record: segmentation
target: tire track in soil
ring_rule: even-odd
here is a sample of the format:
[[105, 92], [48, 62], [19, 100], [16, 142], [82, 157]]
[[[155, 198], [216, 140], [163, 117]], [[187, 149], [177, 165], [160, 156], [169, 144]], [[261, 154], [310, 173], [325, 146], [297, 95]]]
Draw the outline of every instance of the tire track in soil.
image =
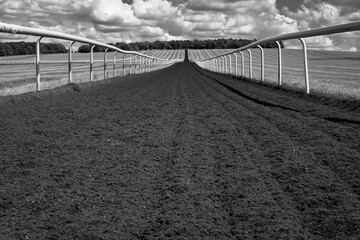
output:
[[[36, 199], [40, 199], [33, 196], [35, 205], [42, 205], [47, 206], [41, 211], [45, 212], [44, 216], [49, 215], [54, 219], [45, 219], [50, 221], [44, 225], [46, 226], [37, 226], [40, 224], [35, 224], [33, 228], [30, 223], [23, 226], [24, 229], [29, 228], [49, 229], [50, 230], [57, 228], [55, 226], [71, 225], [74, 222], [78, 220], [83, 223], [85, 219], [89, 218], [84, 225], [90, 227], [94, 227], [95, 230], [91, 228], [77, 229], [80, 232], [94, 232], [100, 235], [106, 234], [101, 231], [96, 231], [96, 229], [107, 228], [111, 228], [113, 222], [125, 226], [127, 225], [127, 216], [131, 215], [132, 218], [138, 211], [136, 203], [134, 203], [134, 199], [142, 199], [137, 196], [147, 187], [141, 189], [141, 186], [145, 183], [138, 184], [134, 181], [139, 179], [138, 175], [140, 170], [138, 166], [140, 165], [139, 161], [132, 161], [139, 159], [135, 154], [130, 158], [122, 157], [123, 164], [119, 167], [116, 162], [118, 157], [122, 155], [127, 151], [131, 153], [134, 150], [128, 147], [115, 130], [127, 133], [129, 129], [135, 129], [139, 126], [137, 126], [126, 124], [133, 118], [138, 117], [140, 124], [142, 120], [141, 111], [145, 111], [144, 115], [149, 118], [154, 117], [149, 114], [146, 108], [140, 108], [140, 114], [134, 111], [129, 111], [133, 105], [131, 102], [129, 108], [125, 109], [113, 104], [118, 95], [115, 92], [114, 96], [107, 96], [101, 93], [100, 96], [90, 93], [84, 92], [85, 96], [80, 96], [80, 99], [72, 99], [64, 103], [65, 106], [73, 104], [70, 101], [85, 103], [85, 109], [80, 109], [80, 111], [81, 119], [73, 118], [73, 122], [79, 121], [75, 128], [83, 128], [82, 132], [77, 129], [66, 129], [65, 126], [55, 126], [64, 129], [71, 133], [74, 130], [75, 140], [71, 139], [72, 136], [67, 136], [66, 142], [73, 143], [77, 151], [64, 154], [66, 155], [73, 155], [75, 162], [69, 162], [66, 157], [56, 156], [55, 149], [51, 149], [46, 145], [50, 145], [52, 141], [50, 135], [46, 135], [43, 139], [37, 138], [31, 138], [25, 142], [19, 144], [19, 148], [13, 151], [14, 155], [10, 156], [8, 162], [13, 161], [16, 163], [18, 156], [29, 156], [29, 152], [23, 152], [27, 149], [26, 145], [31, 141], [43, 143], [35, 146], [31, 145], [31, 149], [37, 147], [44, 154], [46, 150], [55, 153], [51, 156], [46, 156], [50, 159], [56, 158], [59, 162], [65, 158], [67, 166], [63, 167], [61, 163], [57, 164], [49, 163], [45, 158], [37, 157], [40, 163], [37, 165], [41, 165], [42, 159], [45, 165], [53, 165], [54, 170], [47, 179], [41, 179], [44, 181], [54, 178], [54, 174], [58, 179], [55, 180], [66, 182], [67, 187], [71, 185], [71, 189], [64, 194], [74, 196], [73, 199], [67, 199], [68, 203], [63, 201], [58, 203], [52, 199], [48, 199], [50, 203], [41, 202], [37, 204]], [[58, 115], [56, 114], [58, 110], [63, 110], [62, 107], [57, 107], [53, 109], [48, 109], [54, 107], [49, 104], [43, 103], [48, 106], [45, 106], [43, 115], [39, 108], [30, 106], [26, 106], [25, 109], [29, 108], [32, 116], [36, 115], [40, 118], [49, 119], [49, 116], [54, 116], [54, 122], [56, 121], [56, 117], [58, 117], [65, 121], [67, 116]], [[102, 215], [100, 209], [95, 210], [91, 209], [97, 204], [88, 203], [85, 198], [85, 196], [97, 202], [103, 212], [107, 213], [111, 210], [116, 210], [116, 206], [127, 205], [126, 209], [121, 209], [121, 210], [109, 215], [115, 215], [113, 220], [111, 222], [105, 221], [109, 226], [105, 226], [96, 219]], [[105, 189], [111, 189], [111, 195], [106, 192], [104, 194], [104, 188], [97, 190], [104, 196], [93, 196], [94, 184], [86, 181], [90, 179], [93, 180], [102, 174], [106, 174], [99, 179], [106, 182], [107, 178], [109, 179], [110, 183], [106, 183], [114, 187], [105, 186]], [[145, 93], [145, 94], [133, 95], [133, 93], [128, 94], [124, 98], [116, 102], [120, 105], [123, 100], [126, 99], [137, 98], [139, 103], [143, 100], [142, 97], [148, 95], [149, 93], [148, 89], [143, 87], [138, 89]], [[71, 226], [70, 229], [63, 230], [61, 228], [57, 230], [58, 234], [70, 236], [72, 234], [76, 235], [76, 232], [72, 231]], [[104, 170], [108, 170], [114, 167], [116, 170], [108, 177], [101, 165], [111, 164]], [[119, 120], [116, 116], [119, 112], [121, 117], [122, 116], [130, 112], [130, 119], [125, 121]], [[55, 217], [53, 217], [52, 212], [47, 213], [47, 208], [52, 208], [50, 211], [61, 212], [59, 218], [65, 218], [59, 220]], [[23, 157], [19, 159], [22, 167], [33, 167], [31, 166], [26, 166], [27, 159]], [[21, 183], [21, 178], [18, 180], [19, 174], [15, 173], [16, 179], [12, 178], [10, 171], [8, 177], [16, 183], [20, 181]], [[50, 195], [60, 196], [60, 200], [66, 200], [67, 196], [63, 196], [63, 193], [56, 193], [52, 192]], [[40, 136], [47, 132], [47, 125], [43, 132], [38, 129], [29, 129], [39, 133]], [[158, 93], [159, 85], [151, 89], [153, 93], [150, 97], [156, 96], [154, 92]], [[24, 190], [27, 186], [31, 186], [28, 192], [38, 192], [38, 190], [33, 188], [30, 184], [25, 184]], [[57, 205], [64, 204], [65, 206], [53, 208], [50, 204]], [[107, 198], [106, 204], [101, 204], [102, 197]], [[127, 229], [122, 235], [125, 239], [130, 239], [131, 235], [128, 238], [126, 234]], [[127, 125], [128, 129], [119, 129], [119, 125], [125, 126]], [[73, 174], [66, 174], [62, 168], [64, 168]], [[75, 182], [66, 180], [66, 178], [71, 178], [75, 178]], [[88, 158], [90, 161], [79, 162], [79, 160]], [[31, 215], [34, 213], [28, 213], [24, 210], [23, 215]], [[22, 123], [21, 117], [15, 116], [18, 121]], [[28, 124], [37, 125], [33, 123], [38, 121], [38, 118]], [[40, 208], [37, 206], [29, 206], [29, 209]], [[86, 110], [89, 105], [92, 107], [91, 112]], [[21, 131], [12, 131], [16, 134], [21, 135]], [[41, 121], [42, 125], [46, 125], [45, 121]], [[117, 109], [121, 110], [125, 110], [124, 112], [116, 111]], [[34, 160], [29, 163], [34, 166]], [[21, 206], [14, 205], [21, 210]], [[146, 81], [150, 86], [152, 82]], [[85, 134], [78, 136], [79, 132]], [[23, 199], [15, 199], [20, 201], [19, 205]], [[114, 114], [109, 114], [111, 109]], [[120, 152], [115, 149], [120, 147]], [[82, 200], [87, 204], [81, 204]], [[52, 231], [48, 231], [50, 237]], [[7, 140], [11, 140], [11, 138], [4, 138]], [[36, 181], [34, 181], [34, 185], [37, 186]], [[82, 219], [77, 218], [79, 214]], [[147, 99], [151, 102], [154, 99]], [[138, 223], [134, 225], [138, 228]], [[69, 148], [69, 146], [64, 146], [62, 147]], [[118, 177], [119, 172], [122, 176]], [[9, 114], [11, 117], [11, 108]], [[3, 115], [6, 116], [6, 110]], [[14, 219], [20, 222], [20, 219]], [[19, 115], [23, 115], [22, 111]], [[62, 213], [65, 209], [66, 213]], [[13, 223], [13, 220], [8, 221]], [[18, 136], [16, 140], [20, 139]], [[45, 175], [48, 173], [41, 173]], [[100, 163], [97, 161], [100, 159]], [[26, 178], [30, 178], [28, 175]], [[94, 215], [92, 217], [88, 215]], [[87, 99], [82, 99], [82, 97]], [[78, 142], [80, 140], [80, 145]]]
[[[264, 110], [260, 108], [248, 105], [244, 106], [256, 114], [265, 118], [268, 123], [272, 123], [274, 127], [276, 127], [298, 141], [301, 141], [303, 145], [313, 148], [312, 151], [318, 159], [322, 161], [324, 166], [329, 167], [343, 181], [347, 182], [353, 193], [359, 196], [360, 192], [359, 193], [360, 179], [356, 176], [360, 170], [359, 162], [354, 160], [358, 158], [360, 151], [360, 146], [358, 140], [360, 137], [360, 132], [358, 126], [344, 126], [330, 122], [320, 120], [316, 118], [303, 116], [289, 111], [270, 111], [269, 114], [264, 114]], [[297, 123], [296, 125], [289, 124], [290, 122]], [[341, 133], [342, 137], [337, 136]], [[332, 145], [332, 149], [328, 147]], [[227, 93], [227, 91], [222, 92]]]
[[[318, 166], [313, 163], [318, 169], [318, 174], [323, 179], [319, 184], [319, 179], [309, 179], [307, 184], [301, 183], [307, 185], [315, 185], [315, 190], [322, 192], [322, 195], [316, 192], [317, 197], [311, 196], [311, 199], [303, 199], [299, 198], [302, 194], [295, 194], [295, 199], [301, 199], [299, 208], [303, 210], [305, 204], [311, 204], [309, 212], [313, 211], [315, 213], [310, 222], [319, 222], [326, 220], [329, 226], [321, 226], [322, 229], [316, 229], [318, 223], [313, 224], [312, 229], [317, 235], [319, 230], [328, 237], [333, 237], [340, 228], [346, 229], [350, 236], [357, 236], [359, 233], [357, 227], [359, 213], [358, 206], [359, 202], [356, 190], [359, 179], [356, 175], [357, 169], [349, 168], [344, 171], [340, 169], [346, 164], [338, 163], [333, 167], [326, 162]], [[230, 96], [229, 91], [219, 89], [219, 85], [213, 84], [207, 79], [208, 84], [217, 92], [221, 92], [227, 97], [240, 104], [245, 101], [243, 105], [256, 115], [265, 120], [267, 124], [273, 124], [273, 126], [265, 131], [267, 134], [278, 134], [280, 139], [286, 142], [273, 147], [277, 151], [287, 144], [286, 138], [293, 137], [293, 131], [301, 132], [301, 129], [312, 134], [307, 141], [311, 143], [312, 138], [316, 136], [318, 140], [315, 144], [323, 146], [330, 143], [327, 135], [313, 129], [307, 129], [306, 125], [300, 128], [295, 125], [299, 122], [292, 119], [293, 117], [288, 118], [289, 111], [276, 111], [271, 108], [271, 115], [263, 108], [236, 96]], [[327, 158], [335, 159], [340, 157], [341, 161], [347, 160], [348, 163], [351, 163], [357, 167], [356, 159], [359, 154], [355, 151], [345, 146], [340, 145], [327, 155], [323, 156], [317, 155], [314, 159], [322, 161]], [[320, 207], [328, 209], [317, 216], [319, 206]], [[224, 107], [230, 109], [238, 106], [230, 106], [229, 102], [225, 102]], [[311, 169], [310, 166], [295, 166], [292, 170], [297, 170], [303, 167]], [[265, 134], [255, 141], [260, 144]], [[342, 218], [345, 211], [350, 218]], [[290, 169], [285, 168], [285, 172], [289, 176]], [[352, 174], [349, 182], [347, 178], [348, 174]], [[218, 101], [221, 99], [217, 95], [214, 100]], [[279, 129], [278, 133], [275, 132], [271, 133], [275, 129]], [[280, 119], [280, 124], [273, 120]], [[350, 157], [345, 156], [347, 151]], [[331, 197], [328, 193], [331, 188]], [[341, 152], [335, 152], [341, 148]], [[242, 109], [236, 111], [244, 112]], [[271, 149], [267, 145], [266, 149]], [[333, 205], [338, 205], [335, 209]], [[271, 151], [267, 154], [273, 154]], [[324, 155], [324, 151], [320, 153]], [[276, 178], [281, 177], [275, 175]], [[279, 112], [280, 114], [273, 114]], [[327, 216], [327, 220], [324, 216]]]
[[[35, 93], [4, 101], [0, 106], [0, 129], [5, 137], [0, 139], [1, 157], [0, 173], [3, 177], [0, 183], [0, 238], [9, 239], [125, 239], [353, 239], [359, 238], [359, 195], [356, 191], [359, 177], [353, 175], [357, 170], [358, 163], [348, 156], [357, 157], [356, 143], [346, 145], [347, 139], [335, 131], [351, 131], [349, 125], [330, 124], [335, 130], [317, 127], [318, 123], [312, 116], [262, 106], [232, 93], [199, 72], [189, 63], [181, 63], [159, 71], [87, 85], [80, 85], [80, 92], [66, 92], [61, 94]], [[326, 143], [335, 149], [327, 152]], [[357, 136], [355, 127], [349, 136]], [[310, 137], [302, 134], [310, 130]], [[348, 160], [341, 164], [344, 155]]]
[[[198, 84], [203, 86], [203, 92], [208, 95], [210, 102], [214, 103], [215, 102], [219, 103], [221, 108], [227, 112], [222, 114], [227, 116], [228, 120], [232, 118], [234, 122], [240, 125], [237, 130], [239, 134], [238, 139], [243, 138], [243, 146], [239, 149], [246, 149], [250, 156], [249, 158], [253, 169], [258, 172], [256, 181], [261, 181], [263, 186], [256, 190], [266, 192], [266, 197], [263, 197], [265, 202], [261, 205], [268, 205], [269, 210], [263, 209], [258, 213], [263, 219], [266, 218], [270, 224], [265, 221], [262, 222], [271, 226], [271, 222], [275, 227], [271, 229], [268, 225], [266, 235], [261, 235], [262, 237], [279, 238], [281, 236], [288, 238], [304, 237], [308, 235], [299, 217], [291, 198], [284, 193], [278, 183], [269, 178], [268, 173], [272, 163], [267, 160], [267, 156], [264, 156], [263, 149], [264, 146], [259, 146], [258, 139], [254, 138], [251, 130], [258, 127], [261, 128], [260, 123], [256, 126], [251, 126], [255, 121], [259, 121], [258, 117], [251, 114], [243, 109], [237, 109], [237, 112], [241, 112], [241, 114], [235, 114], [225, 106], [231, 103], [226, 99], [222, 99], [223, 97], [218, 89], [214, 89], [210, 86], [203, 83], [205, 80], [198, 76]], [[255, 232], [260, 230], [256, 226], [260, 221], [251, 220], [255, 222], [255, 228], [253, 225], [247, 226], [247, 229], [253, 229]], [[247, 184], [253, 184], [252, 178], [249, 178]], [[263, 214], [270, 211], [271, 214], [265, 217]], [[261, 195], [263, 193], [256, 193], [255, 198]], [[246, 122], [251, 122], [249, 127]], [[279, 220], [274, 220], [274, 215]], [[275, 209], [271, 213], [271, 207]], [[219, 99], [225, 100], [221, 102]], [[260, 225], [260, 229], [264, 226]]]
[[[164, 164], [164, 173], [160, 179], [158, 187], [159, 195], [157, 211], [151, 224], [145, 229], [141, 235], [141, 239], [152, 239], [177, 237], [196, 239], [202, 238], [206, 236], [209, 239], [217, 239], [224, 230], [220, 226], [224, 225], [220, 216], [223, 213], [215, 210], [214, 203], [209, 203], [202, 207], [202, 203], [206, 200], [210, 190], [204, 190], [204, 187], [209, 188], [208, 173], [208, 164], [198, 157], [202, 155], [199, 151], [203, 150], [203, 143], [194, 139], [194, 135], [202, 128], [194, 127], [194, 113], [189, 102], [191, 95], [188, 91], [190, 89], [189, 82], [185, 80], [190, 76], [182, 74], [180, 79], [176, 79], [170, 84], [176, 87], [178, 93], [176, 96], [177, 108], [169, 108], [170, 112], [163, 113], [170, 117], [173, 131], [170, 135], [169, 143], [171, 151]], [[210, 218], [209, 211], [215, 211], [215, 215], [218, 220], [218, 225], [212, 225], [213, 219]], [[187, 70], [183, 66], [182, 71]]]
[[[234, 148], [225, 150], [231, 152], [231, 150], [241, 156], [238, 162], [242, 166], [244, 165], [250, 168], [245, 170], [244, 176], [233, 182], [239, 182], [247, 188], [247, 194], [240, 194], [241, 198], [247, 198], [247, 206], [243, 208], [252, 210], [240, 210], [235, 206], [236, 202], [228, 202], [229, 213], [232, 217], [232, 221], [242, 223], [242, 228], [243, 232], [251, 232], [251, 236], [271, 238], [279, 238], [279, 232], [282, 232], [283, 237], [288, 238], [296, 236], [303, 235], [299, 229], [298, 221], [295, 217], [284, 211], [285, 207], [286, 200], [283, 201], [282, 206], [272, 198], [271, 194], [274, 187], [270, 187], [263, 175], [261, 166], [257, 165], [255, 159], [259, 159], [263, 158], [260, 150], [256, 148], [252, 140], [243, 128], [242, 124], [242, 120], [233, 117], [231, 112], [225, 109], [221, 102], [216, 112], [221, 112], [221, 116], [226, 118], [227, 123], [231, 118], [234, 125], [234, 130], [237, 134], [234, 141], [238, 143], [231, 147]], [[219, 102], [215, 99], [220, 95], [217, 93], [210, 94], [208, 89], [203, 88], [202, 92], [208, 96], [208, 102], [214, 103]], [[235, 229], [239, 230], [239, 226], [234, 226], [233, 232], [237, 233]], [[231, 170], [225, 169], [228, 173], [225, 172], [219, 176], [228, 174]], [[224, 154], [220, 159], [225, 160], [227, 156]], [[263, 230], [267, 228], [266, 235], [263, 235]], [[198, 76], [193, 79], [200, 79]], [[229, 195], [234, 194], [229, 191]], [[256, 209], [258, 206], [264, 207]], [[228, 184], [231, 186], [231, 180]], [[248, 154], [244, 154], [245, 150]], [[241, 238], [241, 234], [237, 236]], [[221, 169], [219, 166], [217, 170]], [[292, 229], [291, 232], [287, 230]], [[239, 175], [243, 174], [238, 172]], [[227, 139], [227, 137], [221, 140]]]
[[[215, 79], [222, 84], [234, 89], [251, 100], [257, 97], [260, 98], [259, 102], [267, 105], [292, 110], [303, 113], [303, 117], [298, 119], [298, 121], [302, 121], [306, 120], [306, 124], [312, 124], [317, 129], [321, 129], [322, 132], [326, 133], [337, 141], [342, 142], [354, 150], [360, 151], [360, 144], [357, 140], [359, 137], [358, 125], [351, 124], [359, 121], [359, 112], [353, 110], [353, 103], [350, 108], [347, 103], [346, 105], [334, 108], [330, 104], [322, 104], [321, 98], [319, 104], [316, 100], [310, 99], [306, 100], [304, 95], [298, 96], [280, 90], [271, 88], [257, 84], [250, 84], [247, 82], [236, 80], [230, 77], [210, 72], [205, 72], [195, 66], [197, 70], [213, 79]], [[345, 121], [323, 121], [329, 119], [342, 119]], [[294, 119], [297, 119], [298, 115], [294, 115]], [[306, 116], [310, 118], [311, 121], [307, 120]], [[280, 93], [276, 95], [276, 91], [280, 91]], [[335, 123], [344, 123], [346, 124], [333, 124]], [[317, 121], [316, 120], [310, 117], [315, 117]], [[352, 108], [350, 110], [343, 110]]]

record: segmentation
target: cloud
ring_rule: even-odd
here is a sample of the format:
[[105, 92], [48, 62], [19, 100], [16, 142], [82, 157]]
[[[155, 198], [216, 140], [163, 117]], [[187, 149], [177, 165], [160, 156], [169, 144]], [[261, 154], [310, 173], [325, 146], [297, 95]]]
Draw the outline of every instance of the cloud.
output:
[[22, 41], [27, 39], [27, 36], [23, 35], [17, 35], [5, 33], [0, 33], [0, 41], [3, 40], [11, 40]]
[[[319, 1], [317, 0], [313, 1], [305, 0], [301, 8], [294, 12], [284, 8], [284, 14], [295, 20], [299, 30], [305, 30], [346, 23], [354, 19], [360, 19], [360, 15], [359, 12], [348, 12], [348, 14], [344, 14], [343, 7], [355, 7], [359, 5], [359, 1], [344, 1], [342, 6], [339, 1]], [[309, 44], [310, 48], [333, 50], [349, 50], [353, 47], [357, 47], [358, 32], [350, 32], [334, 35], [330, 35], [314, 38], [308, 38], [307, 41]]]
[[[303, 0], [296, 4], [281, 0], [281, 4], [276, 0], [139, 0], [0, 0], [0, 21], [22, 25], [58, 31], [108, 42], [115, 41], [128, 41], [183, 39], [232, 38], [258, 39], [275, 35], [344, 23], [350, 21], [360, 20], [360, 0]], [[311, 47], [341, 48], [349, 50], [354, 47], [360, 49], [355, 37], [359, 37], [356, 32], [337, 36], [328, 36], [314, 40], [308, 39]]]
[[177, 15], [177, 8], [173, 7], [170, 2], [169, 2], [165, 0], [134, 0], [132, 7], [133, 10], [135, 15], [139, 18], [147, 20], [159, 20], [164, 18], [168, 18], [172, 16]]
[[130, 5], [126, 4], [121, 1], [117, 0], [94, 0], [89, 7], [90, 17], [92, 21], [96, 24], [110, 25], [115, 26], [139, 26], [141, 22], [134, 14]]
[[158, 38], [164, 36], [164, 32], [161, 28], [157, 27], [152, 27], [146, 26], [142, 28], [140, 32], [140, 37], [143, 38], [147, 38], [145, 39], [152, 38]]
[[214, 0], [210, 1], [206, 0], [189, 0], [186, 6], [190, 9], [194, 11], [205, 11], [220, 12], [228, 14], [243, 13], [254, 12], [271, 11], [275, 11], [276, 7], [275, 2], [277, 1], [275, 0], [218, 0]]

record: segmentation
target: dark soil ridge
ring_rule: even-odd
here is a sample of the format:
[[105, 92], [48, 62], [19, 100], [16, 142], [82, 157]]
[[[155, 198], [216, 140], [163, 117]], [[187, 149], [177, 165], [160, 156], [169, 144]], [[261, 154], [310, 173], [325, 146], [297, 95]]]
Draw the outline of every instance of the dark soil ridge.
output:
[[198, 69], [193, 63], [183, 62], [158, 71], [97, 82], [71, 85], [58, 89], [0, 98], [0, 239], [95, 239], [99, 240], [140, 239], [274, 239], [360, 239], [360, 233], [360, 129], [358, 124], [330, 121], [316, 116], [338, 117], [340, 111], [343, 119], [356, 119], [357, 112], [315, 101], [309, 97], [283, 91]]

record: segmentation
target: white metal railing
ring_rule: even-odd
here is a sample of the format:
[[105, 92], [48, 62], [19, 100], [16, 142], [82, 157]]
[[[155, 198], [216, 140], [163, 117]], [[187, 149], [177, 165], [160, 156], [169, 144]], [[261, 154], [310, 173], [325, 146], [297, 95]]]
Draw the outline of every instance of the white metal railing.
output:
[[[104, 79], [107, 79], [107, 61], [106, 54], [110, 49], [115, 51], [113, 57], [113, 76], [116, 76], [116, 71], [115, 67], [116, 61], [116, 54], [119, 53], [123, 54], [123, 75], [125, 76], [126, 73], [125, 66], [129, 66], [129, 74], [132, 74], [132, 67], [134, 70], [135, 74], [140, 73], [147, 72], [158, 69], [172, 63], [166, 59], [154, 57], [149, 55], [131, 51], [126, 51], [105, 43], [85, 38], [63, 33], [41, 29], [39, 29], [4, 23], [0, 22], [0, 32], [14, 34], [30, 35], [39, 37], [36, 43], [36, 56], [35, 60], [36, 70], [36, 87], [37, 91], [41, 91], [40, 64], [46, 62], [40, 61], [40, 42], [44, 37], [53, 38], [71, 41], [69, 45], [68, 54], [68, 69], [69, 83], [72, 83], [72, 63], [79, 62], [72, 59], [72, 47], [75, 42], [83, 43], [91, 45], [90, 58], [90, 81], [93, 81], [93, 65], [94, 61], [93, 50], [95, 46], [103, 47], [106, 49], [104, 53]], [[30, 61], [24, 61], [23, 64], [34, 64]], [[12, 64], [8, 62], [4, 62], [3, 65]], [[126, 54], [130, 57], [125, 58]], [[128, 65], [125, 61], [128, 60]], [[135, 61], [132, 61], [133, 57]]]
[[236, 64], [235, 66], [236, 70], [235, 71], [237, 76], [237, 53], [241, 54], [241, 76], [245, 75], [244, 74], [244, 55], [243, 51], [247, 50], [249, 57], [249, 78], [252, 78], [252, 57], [251, 48], [256, 47], [260, 49], [261, 53], [261, 81], [264, 81], [264, 69], [265, 65], [264, 60], [264, 51], [260, 45], [265, 43], [274, 42], [278, 45], [278, 85], [281, 86], [282, 82], [282, 69], [281, 46], [279, 41], [283, 41], [287, 40], [298, 39], [301, 41], [303, 48], [304, 63], [305, 81], [306, 93], [309, 94], [310, 92], [308, 68], [307, 48], [304, 38], [327, 35], [332, 34], [356, 31], [360, 30], [360, 21], [350, 23], [333, 26], [314, 29], [286, 34], [270, 37], [259, 40], [240, 48], [207, 59], [203, 59], [198, 61], [198, 65], [204, 68], [218, 72], [223, 73], [232, 73], [231, 64], [231, 55], [234, 55]]

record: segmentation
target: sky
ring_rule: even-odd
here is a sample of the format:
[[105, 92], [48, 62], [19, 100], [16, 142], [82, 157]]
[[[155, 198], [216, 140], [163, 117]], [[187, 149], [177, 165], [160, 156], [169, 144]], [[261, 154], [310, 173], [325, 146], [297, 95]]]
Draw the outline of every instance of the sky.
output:
[[[215, 0], [0, 0], [0, 22], [57, 31], [109, 43], [166, 40], [206, 39], [227, 38], [259, 39], [276, 35], [351, 22], [360, 20], [360, 0], [354, 0]], [[305, 39], [310, 48], [332, 50], [360, 51], [360, 31], [350, 33], [330, 35]], [[0, 41], [33, 41], [34, 38], [22, 35], [0, 34]], [[285, 43], [286, 47], [299, 47], [297, 41], [293, 40]]]

